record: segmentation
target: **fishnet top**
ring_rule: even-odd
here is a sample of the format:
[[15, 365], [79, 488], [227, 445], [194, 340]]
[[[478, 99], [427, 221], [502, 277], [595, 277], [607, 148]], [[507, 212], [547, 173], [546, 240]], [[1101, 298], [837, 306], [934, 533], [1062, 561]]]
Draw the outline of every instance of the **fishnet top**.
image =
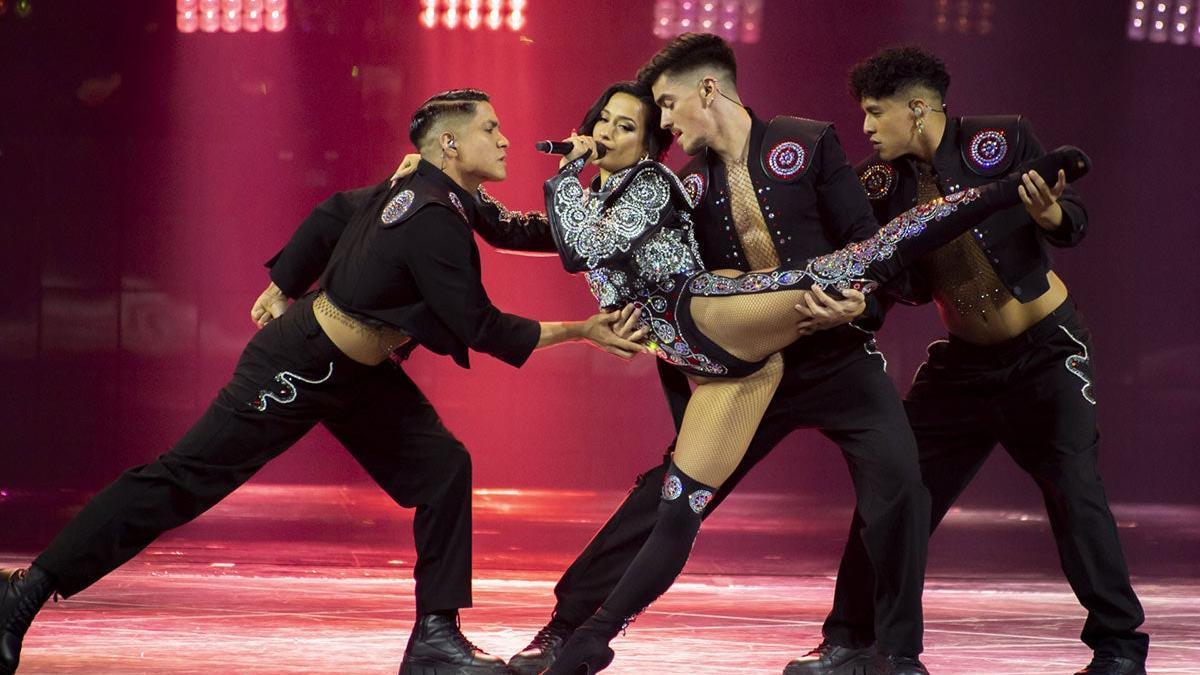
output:
[[[983, 318], [987, 317], [989, 311], [994, 311], [1012, 297], [968, 231], [944, 246], [926, 255], [921, 262], [922, 269], [931, 282], [934, 299], [944, 308], [949, 308], [962, 317], [975, 312]], [[926, 204], [942, 196], [930, 167], [918, 164], [918, 204]]]

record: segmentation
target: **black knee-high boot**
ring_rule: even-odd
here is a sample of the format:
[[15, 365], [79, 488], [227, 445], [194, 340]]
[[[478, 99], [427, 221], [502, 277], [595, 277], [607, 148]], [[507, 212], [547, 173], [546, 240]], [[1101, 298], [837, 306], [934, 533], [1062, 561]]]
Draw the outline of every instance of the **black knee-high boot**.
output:
[[613, 659], [613, 652], [608, 644], [630, 620], [670, 587], [685, 565], [700, 527], [703, 512], [717, 489], [693, 480], [672, 463], [667, 472], [658, 509], [656, 524], [647, 540], [599, 610], [576, 629], [547, 673], [551, 675], [589, 675], [605, 668]]

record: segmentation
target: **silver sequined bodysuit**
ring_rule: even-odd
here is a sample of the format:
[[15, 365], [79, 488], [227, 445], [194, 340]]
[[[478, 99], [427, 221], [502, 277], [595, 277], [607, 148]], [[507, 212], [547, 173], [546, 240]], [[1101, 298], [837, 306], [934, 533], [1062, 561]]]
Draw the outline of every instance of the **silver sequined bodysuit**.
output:
[[585, 189], [577, 178], [586, 163], [586, 157], [569, 162], [545, 184], [547, 215], [558, 251], [567, 272], [584, 272], [590, 289], [602, 308], [610, 310], [632, 303], [641, 310], [640, 323], [650, 328], [655, 355], [688, 372], [705, 376], [743, 377], [757, 370], [762, 364], [741, 361], [701, 334], [690, 317], [690, 296], [729, 296], [820, 286], [841, 289], [856, 287], [868, 292], [875, 286], [865, 276], [879, 280], [896, 272], [901, 264], [892, 259], [899, 245], [924, 231], [927, 224], [956, 210], [958, 205], [977, 199], [979, 190], [968, 190], [902, 214], [870, 238], [808, 261], [803, 269], [754, 272], [731, 278], [708, 273], [702, 261], [689, 214], [694, 205], [677, 176], [662, 164], [647, 160], [612, 174], [598, 189]]

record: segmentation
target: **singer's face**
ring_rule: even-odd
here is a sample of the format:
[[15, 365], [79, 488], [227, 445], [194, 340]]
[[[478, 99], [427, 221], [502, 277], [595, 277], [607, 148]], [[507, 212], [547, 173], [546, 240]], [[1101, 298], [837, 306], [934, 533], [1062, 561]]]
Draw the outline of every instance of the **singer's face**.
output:
[[458, 154], [456, 160], [462, 173], [472, 175], [482, 181], [500, 181], [505, 179], [507, 174], [506, 161], [506, 150], [510, 142], [500, 131], [499, 121], [492, 105], [487, 102], [478, 102], [474, 116], [456, 131], [455, 138]]
[[593, 163], [611, 173], [632, 165], [639, 161], [646, 152], [646, 137], [645, 120], [647, 116], [644, 104], [633, 96], [622, 92], [617, 92], [610, 97], [593, 128], [592, 135], [597, 144], [605, 146], [606, 156]]
[[702, 105], [698, 82], [685, 77], [677, 78], [664, 73], [652, 84], [652, 93], [661, 110], [661, 126], [671, 131], [680, 147], [689, 155], [694, 155], [706, 146], [712, 130], [712, 121]]

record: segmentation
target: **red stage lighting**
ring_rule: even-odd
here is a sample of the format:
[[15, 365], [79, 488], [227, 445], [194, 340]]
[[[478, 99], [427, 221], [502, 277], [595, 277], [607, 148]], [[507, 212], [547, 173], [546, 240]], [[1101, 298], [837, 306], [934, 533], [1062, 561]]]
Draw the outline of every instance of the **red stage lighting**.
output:
[[459, 4], [458, 0], [445, 0], [445, 10], [442, 16], [442, 22], [445, 27], [449, 29], [455, 29], [459, 22]]
[[242, 24], [242, 30], [249, 32], [259, 32], [263, 27], [263, 15], [261, 10], [250, 10], [245, 13]]
[[177, 12], [177, 29], [182, 33], [192, 33], [198, 30], [209, 33], [221, 30], [228, 33], [241, 32], [257, 32], [263, 29], [273, 32], [285, 30], [287, 23], [287, 0], [176, 0]]
[[1182, 45], [1187, 45], [1190, 39], [1189, 30], [1190, 25], [1193, 21], [1193, 4], [1192, 0], [1179, 0], [1176, 5], [1170, 33], [1170, 39], [1173, 44]]
[[503, 0], [487, 0], [488, 8], [488, 13], [486, 21], [489, 28], [493, 30], [498, 30], [503, 24], [503, 16], [502, 14]]
[[652, 31], [657, 38], [668, 39], [682, 33], [696, 31], [713, 32], [730, 41], [752, 43], [758, 41], [761, 35], [762, 16], [764, 0], [656, 0], [654, 10], [654, 21]]
[[280, 32], [286, 28], [287, 22], [287, 17], [286, 10], [276, 9], [268, 11], [264, 20], [264, 26], [268, 32]]
[[473, 30], [478, 28], [482, 23], [483, 18], [481, 9], [482, 5], [482, 0], [467, 0], [467, 10], [464, 19], [464, 24], [469, 29]]
[[764, 0], [743, 0], [742, 4], [740, 41], [746, 43], [757, 43], [761, 36]]
[[657, 0], [655, 6], [655, 14], [653, 34], [662, 39], [669, 39], [673, 34], [672, 27], [676, 5], [675, 0]]
[[1193, 44], [1200, 47], [1200, 23], [1193, 16], [1197, 9], [1197, 0], [1132, 0], [1126, 31], [1127, 36], [1130, 40], [1163, 43], [1169, 42], [1176, 45], [1184, 45]]
[[199, 26], [202, 32], [213, 33], [218, 31], [220, 27], [220, 18], [217, 10], [213, 9], [204, 11], [199, 14]]
[[1152, 0], [1151, 12], [1151, 16], [1149, 24], [1149, 41], [1159, 43], [1167, 41], [1167, 27], [1170, 11], [1168, 0]]
[[422, 0], [422, 10], [420, 16], [420, 22], [425, 28], [430, 29], [435, 28], [438, 20], [437, 7], [437, 0]]
[[421, 0], [421, 9], [419, 21], [425, 28], [432, 29], [439, 25], [452, 31], [462, 25], [473, 31], [483, 25], [493, 30], [497, 30], [505, 24], [513, 31], [521, 30], [527, 22], [527, 0], [467, 0]]
[[1130, 16], [1127, 32], [1127, 36], [1133, 40], [1144, 40], [1147, 35], [1149, 13], [1147, 0], [1132, 0]]
[[192, 33], [199, 29], [199, 17], [196, 10], [192, 9], [183, 11], [177, 12], [177, 27], [180, 33]]

